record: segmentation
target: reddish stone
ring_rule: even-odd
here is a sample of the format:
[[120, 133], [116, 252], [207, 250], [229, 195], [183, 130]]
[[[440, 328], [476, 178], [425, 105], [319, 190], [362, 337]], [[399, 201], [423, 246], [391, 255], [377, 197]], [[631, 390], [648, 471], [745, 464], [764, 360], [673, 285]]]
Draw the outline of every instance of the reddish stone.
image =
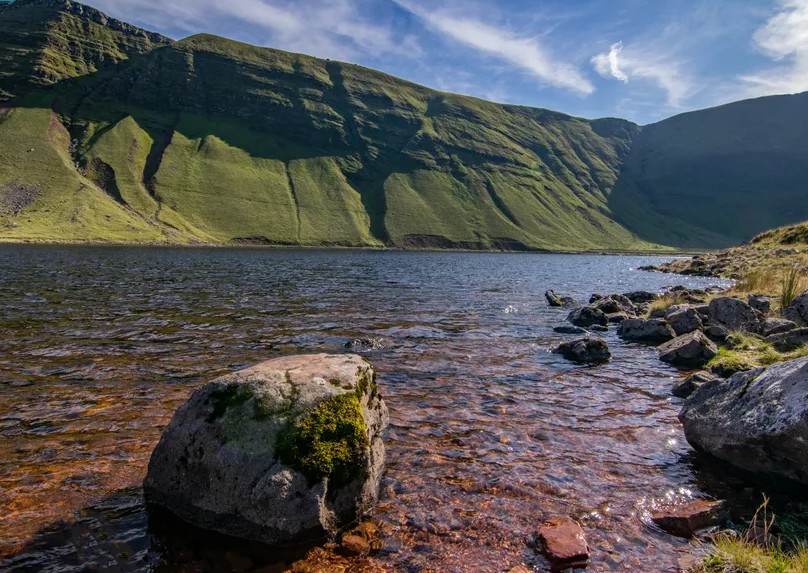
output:
[[532, 573], [530, 569], [529, 569], [524, 565], [516, 565], [518, 566], [512, 568], [508, 573]]
[[370, 543], [358, 535], [346, 534], [342, 538], [338, 551], [342, 554], [348, 556], [361, 556], [366, 555], [371, 551]]
[[589, 557], [589, 550], [581, 526], [574, 520], [567, 517], [550, 519], [538, 528], [537, 539], [546, 558], [555, 565], [566, 565], [585, 564]]
[[726, 518], [726, 505], [724, 501], [696, 500], [685, 504], [663, 506], [651, 513], [652, 520], [661, 528], [671, 534], [687, 538], [691, 537], [699, 530], [718, 525]]

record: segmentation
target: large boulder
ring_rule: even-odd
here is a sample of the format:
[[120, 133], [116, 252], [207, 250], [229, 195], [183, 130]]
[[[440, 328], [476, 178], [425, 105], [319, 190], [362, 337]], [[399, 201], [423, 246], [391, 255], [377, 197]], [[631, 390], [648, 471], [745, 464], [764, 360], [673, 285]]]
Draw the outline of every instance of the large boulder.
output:
[[718, 350], [717, 346], [700, 331], [696, 330], [678, 337], [658, 347], [660, 359], [674, 366], [682, 368], [696, 368], [704, 366], [707, 362], [717, 355]]
[[808, 484], [808, 356], [794, 360], [775, 364], [766, 369], [761, 368], [737, 374], [727, 380], [708, 382], [687, 399], [679, 416], [687, 439], [694, 447], [750, 472], [778, 476]]
[[590, 306], [586, 306], [569, 312], [567, 320], [576, 326], [583, 327], [589, 327], [595, 325], [608, 326], [608, 319], [605, 313], [599, 309]]
[[796, 323], [800, 326], [808, 326], [808, 291], [806, 291], [793, 299], [791, 303], [783, 310], [783, 317]]
[[666, 314], [666, 319], [678, 337], [703, 328], [703, 323], [700, 315], [693, 307], [678, 307], [674, 310]]
[[651, 343], [661, 343], [675, 338], [675, 333], [667, 322], [663, 319], [628, 319], [621, 322], [618, 327], [617, 335], [626, 340], [633, 341]]
[[229, 535], [275, 545], [293, 545], [337, 532], [340, 528], [355, 521], [376, 502], [385, 458], [381, 435], [388, 422], [388, 411], [376, 388], [374, 371], [369, 363], [359, 356], [315, 354], [279, 358], [217, 379], [198, 389], [174, 415], [152, 455], [144, 485], [146, 501], [164, 507], [189, 523]]
[[561, 355], [566, 359], [577, 363], [586, 364], [596, 364], [606, 362], [612, 357], [608, 346], [606, 342], [599, 338], [583, 338], [559, 345], [553, 352]]
[[749, 305], [742, 301], [731, 297], [719, 297], [710, 301], [708, 310], [710, 323], [720, 325], [730, 332], [735, 331], [745, 331], [755, 333], [760, 333], [760, 321], [756, 312]]

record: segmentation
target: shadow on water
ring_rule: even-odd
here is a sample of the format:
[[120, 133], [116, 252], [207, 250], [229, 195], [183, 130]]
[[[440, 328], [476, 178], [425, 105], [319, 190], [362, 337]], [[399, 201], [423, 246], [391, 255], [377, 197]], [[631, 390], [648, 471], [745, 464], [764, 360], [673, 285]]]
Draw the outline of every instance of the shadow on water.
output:
[[77, 511], [74, 520], [57, 522], [44, 527], [30, 540], [11, 555], [0, 561], [0, 573], [53, 573], [71, 571], [94, 571], [117, 572], [138, 570], [159, 573], [178, 572], [259, 571], [266, 573], [285, 571], [290, 564], [304, 557], [311, 545], [287, 549], [275, 549], [259, 543], [237, 539], [191, 526], [162, 509], [145, 504], [140, 487], [115, 492]]

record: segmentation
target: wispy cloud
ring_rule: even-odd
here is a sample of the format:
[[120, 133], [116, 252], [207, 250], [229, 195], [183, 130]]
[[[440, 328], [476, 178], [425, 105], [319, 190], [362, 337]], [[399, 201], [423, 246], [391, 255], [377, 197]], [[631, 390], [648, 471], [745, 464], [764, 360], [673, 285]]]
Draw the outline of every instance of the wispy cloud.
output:
[[408, 0], [393, 0], [396, 4], [425, 22], [432, 29], [455, 41], [490, 55], [528, 72], [546, 84], [567, 89], [585, 95], [592, 93], [595, 89], [591, 82], [572, 64], [553, 57], [535, 38], [519, 36], [509, 29], [497, 27], [481, 21], [432, 8], [427, 9]]
[[774, 66], [758, 72], [740, 76], [741, 81], [747, 86], [748, 95], [763, 95], [800, 92], [808, 90], [808, 0], [780, 0], [779, 9], [752, 37], [756, 47], [775, 62]]
[[626, 73], [620, 67], [619, 56], [623, 49], [623, 42], [618, 42], [611, 45], [609, 52], [599, 54], [592, 58], [592, 62], [595, 67], [597, 72], [604, 77], [612, 77], [627, 84], [629, 79]]
[[290, 0], [181, 0], [158, 2], [151, 0], [93, 0], [94, 5], [116, 17], [161, 29], [172, 29], [190, 33], [211, 30], [221, 34], [223, 30], [237, 39], [270, 45], [278, 48], [338, 59], [350, 59], [370, 55], [380, 56], [389, 55], [412, 57], [421, 54], [420, 48], [414, 38], [397, 36], [391, 26], [383, 22], [373, 21], [367, 16], [367, 4], [372, 0], [310, 0], [304, 8]]

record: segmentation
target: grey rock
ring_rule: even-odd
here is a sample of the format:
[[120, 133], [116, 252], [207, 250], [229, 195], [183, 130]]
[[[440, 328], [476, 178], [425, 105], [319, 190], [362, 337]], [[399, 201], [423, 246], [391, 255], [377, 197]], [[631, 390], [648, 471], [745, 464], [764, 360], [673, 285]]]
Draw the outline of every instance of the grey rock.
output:
[[757, 314], [749, 305], [742, 301], [731, 297], [720, 297], [712, 300], [709, 304], [709, 320], [711, 325], [716, 324], [725, 328], [729, 331], [744, 331], [754, 333], [760, 332], [760, 322]]
[[687, 399], [679, 415], [687, 439], [694, 447], [747, 471], [778, 476], [808, 484], [808, 356], [735, 375], [728, 380], [708, 382]]
[[607, 314], [612, 314], [622, 312], [632, 315], [636, 313], [636, 307], [629, 299], [622, 295], [616, 294], [611, 294], [590, 305], [601, 310]]
[[789, 320], [777, 318], [767, 318], [762, 323], [762, 334], [767, 337], [772, 335], [784, 333], [797, 328], [797, 324]]
[[583, 328], [575, 326], [565, 325], [557, 326], [552, 329], [556, 332], [563, 334], [585, 334], [587, 331]]
[[[370, 364], [359, 356], [317, 354], [279, 358], [217, 379], [197, 390], [185, 404], [178, 409], [153, 452], [144, 484], [146, 502], [162, 506], [189, 523], [229, 535], [275, 545], [288, 545], [334, 533], [369, 510], [376, 501], [385, 458], [381, 435], [388, 422], [388, 411], [375, 386], [375, 375]], [[340, 404], [355, 399], [366, 427], [366, 445], [337, 473], [327, 476], [314, 475], [281, 454], [277, 447], [301, 421], [322, 405]], [[298, 436], [296, 444], [304, 451], [309, 438]], [[356, 442], [347, 445], [334, 438], [334, 447], [357, 447]]]
[[553, 352], [561, 355], [566, 359], [577, 363], [588, 364], [596, 364], [606, 362], [612, 357], [608, 346], [606, 342], [599, 338], [583, 338], [559, 345]]
[[707, 319], [709, 316], [709, 304], [696, 304], [691, 307], [699, 313], [703, 320]]
[[349, 350], [356, 352], [365, 352], [384, 349], [387, 345], [384, 339], [380, 338], [356, 338], [358, 339], [353, 339], [345, 343], [344, 347]]
[[595, 293], [590, 296], [589, 303], [591, 305], [596, 302], [604, 298], [603, 297], [603, 296], [599, 294]]
[[601, 325], [605, 326], [609, 323], [605, 313], [599, 309], [590, 306], [586, 306], [572, 311], [568, 316], [567, 320], [576, 326], [585, 327], [589, 327], [593, 325]]
[[761, 313], [766, 314], [770, 311], [771, 305], [771, 301], [767, 296], [758, 294], [750, 294], [747, 298], [747, 304], [752, 308], [757, 311]]
[[675, 383], [672, 389], [672, 393], [675, 397], [684, 398], [688, 397], [703, 385], [716, 379], [716, 376], [711, 372], [702, 370], [689, 375]]
[[701, 367], [717, 355], [718, 347], [700, 331], [696, 330], [678, 337], [658, 347], [659, 354], [662, 361], [681, 368], [692, 368]]
[[687, 307], [668, 314], [667, 313], [666, 319], [678, 337], [680, 336], [703, 328], [703, 323], [700, 315], [693, 307]]
[[808, 291], [806, 291], [793, 299], [791, 303], [783, 310], [783, 318], [790, 320], [800, 326], [808, 326]]
[[618, 324], [624, 320], [630, 318], [630, 315], [624, 312], [616, 312], [614, 313], [607, 313], [607, 318], [608, 322], [613, 324], [618, 323]]
[[649, 312], [648, 316], [651, 318], [664, 319], [667, 313], [667, 309], [656, 309]]
[[601, 324], [597, 324], [590, 326], [589, 329], [594, 332], [608, 332], [608, 326], [600, 325]]
[[728, 329], [721, 325], [715, 324], [708, 324], [704, 331], [712, 340], [720, 342], [726, 341], [730, 333]]
[[792, 350], [805, 344], [808, 343], [808, 327], [802, 327], [766, 337], [766, 341], [772, 344], [777, 350], [784, 351]]
[[636, 304], [645, 303], [649, 303], [654, 301], [658, 298], [657, 294], [646, 291], [632, 291], [634, 292], [625, 293], [624, 296], [629, 299], [632, 303]]
[[631, 341], [651, 343], [661, 343], [675, 338], [675, 333], [664, 319], [630, 319], [622, 321], [619, 325], [617, 334], [622, 338]]
[[553, 307], [576, 308], [581, 306], [573, 298], [565, 296], [558, 296], [553, 290], [549, 290], [544, 293], [549, 305]]

